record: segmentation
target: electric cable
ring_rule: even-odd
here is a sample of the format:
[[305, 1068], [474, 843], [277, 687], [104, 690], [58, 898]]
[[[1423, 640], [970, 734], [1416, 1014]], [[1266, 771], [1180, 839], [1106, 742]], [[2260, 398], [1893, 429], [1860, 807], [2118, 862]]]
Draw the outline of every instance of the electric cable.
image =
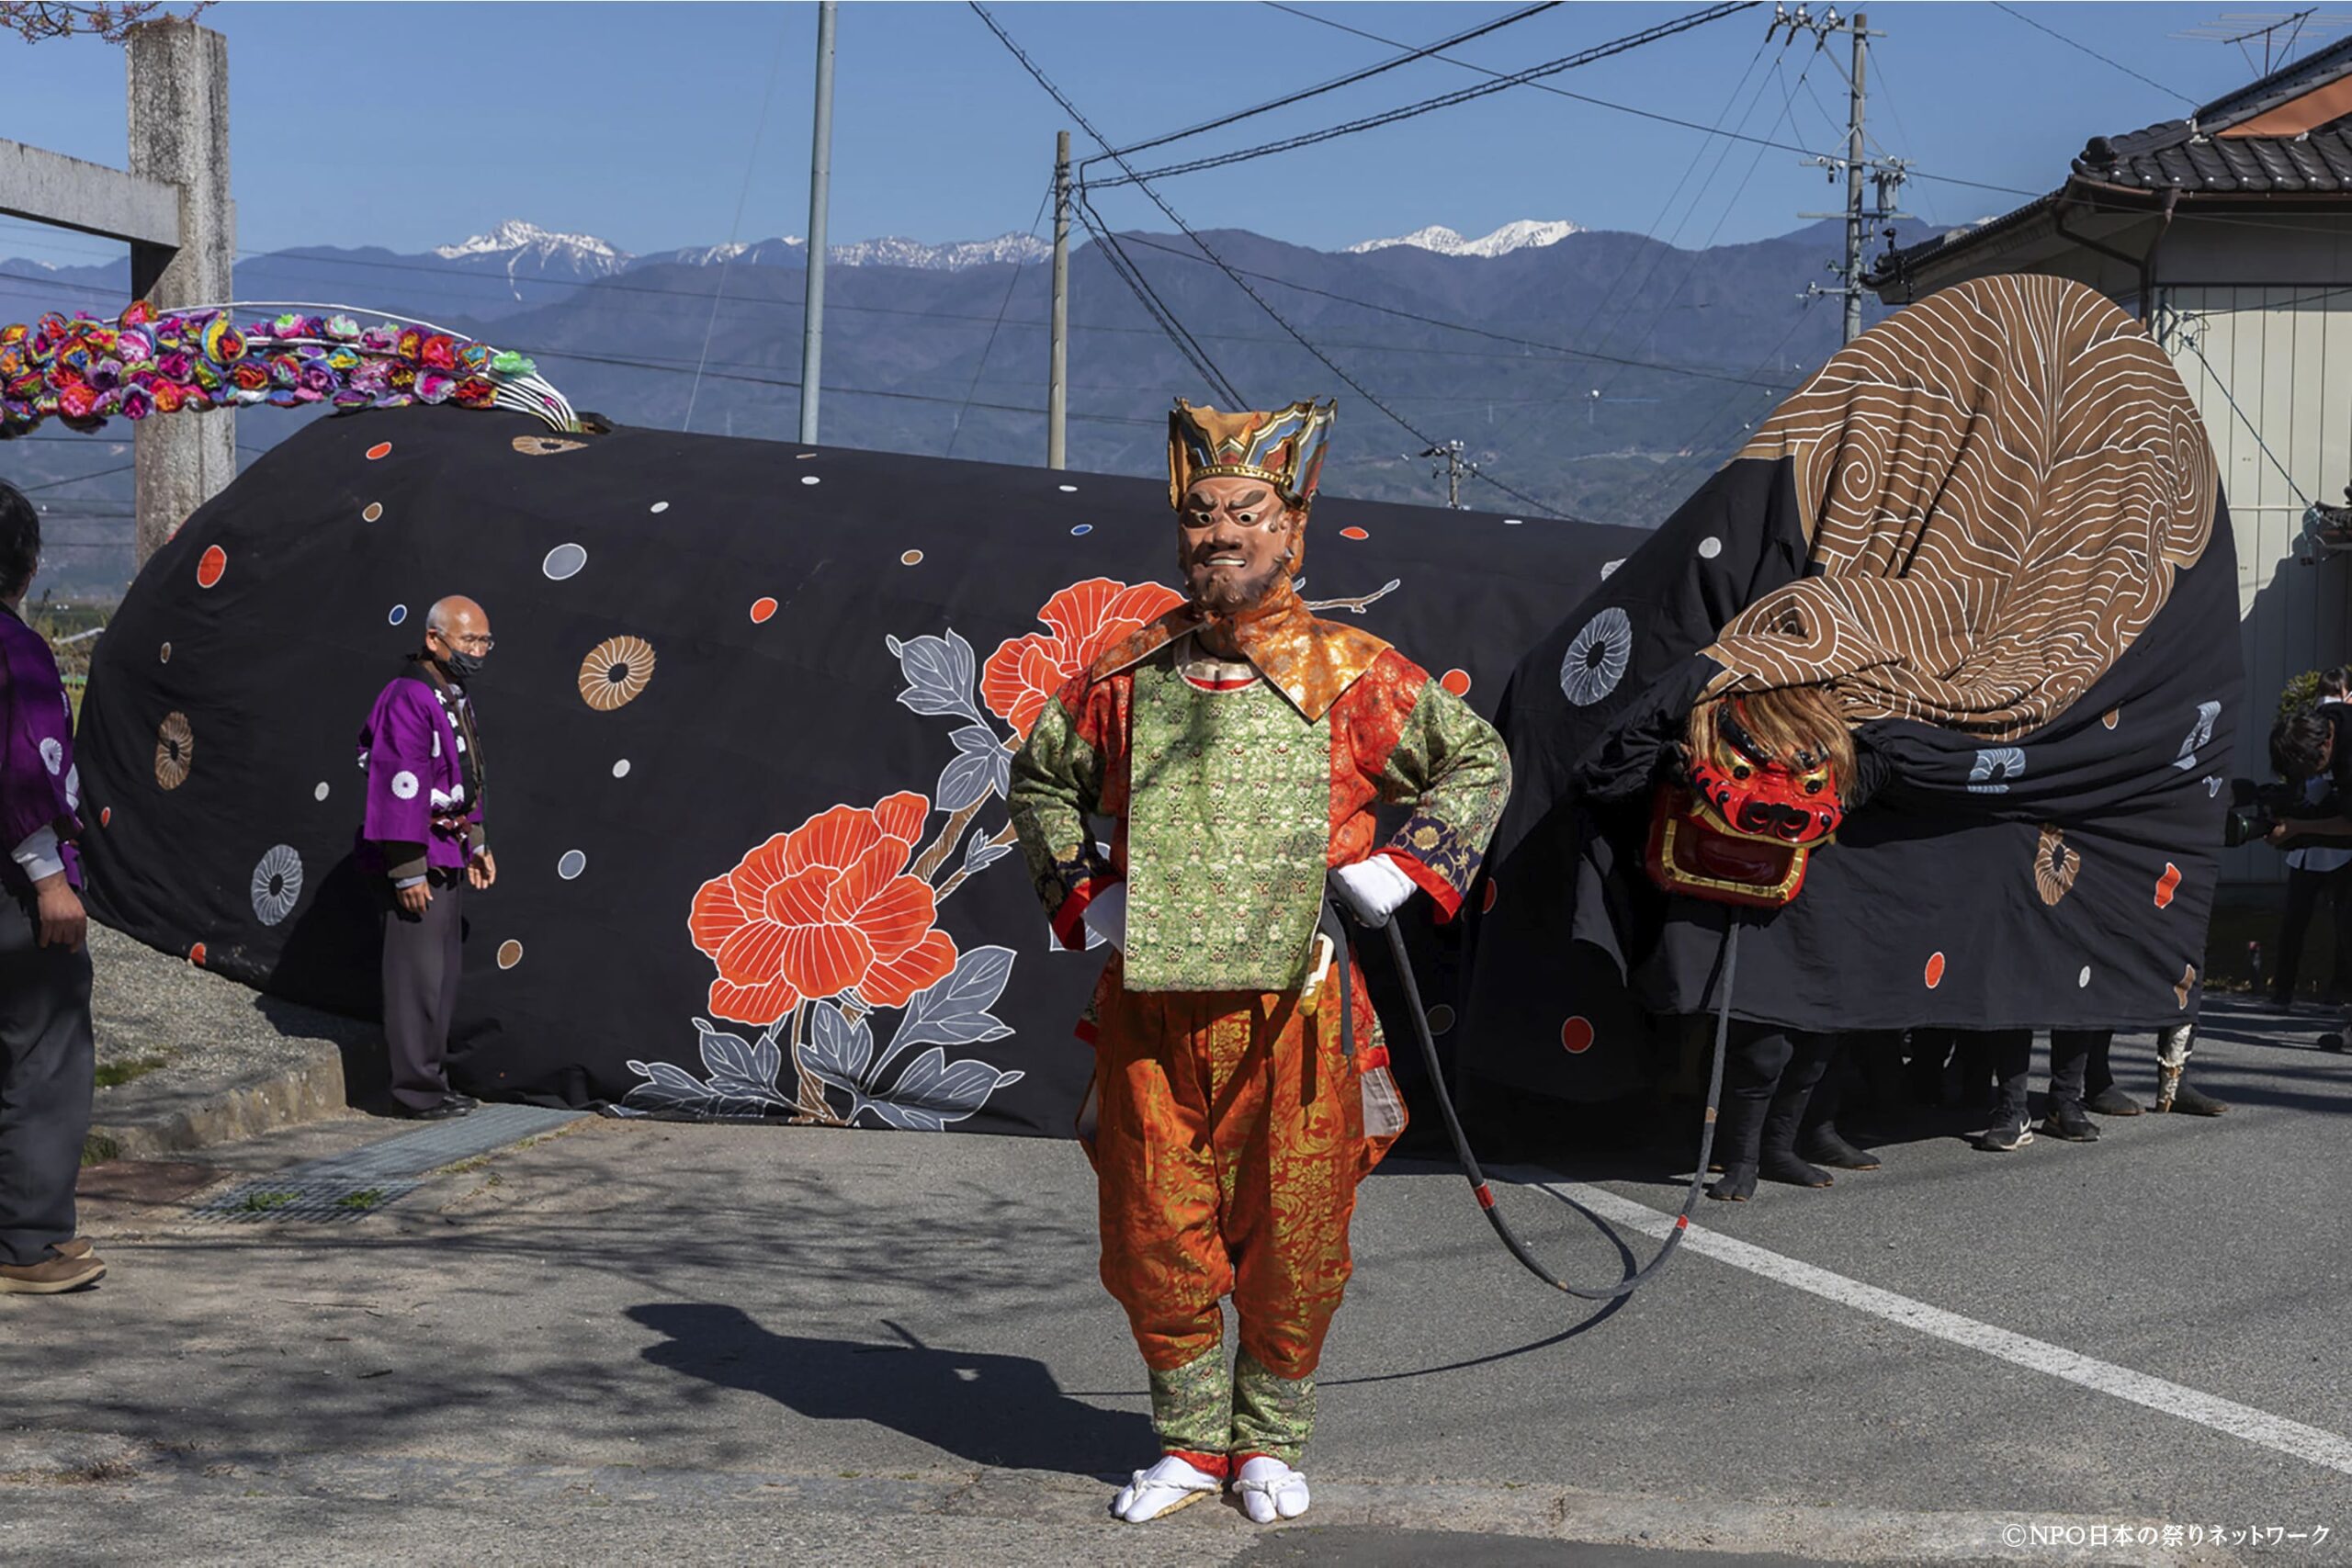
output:
[[1092, 182], [1106, 188], [1125, 184], [1138, 184], [1228, 165], [1291, 151], [1416, 118], [1610, 58], [1749, 9], [1761, 0], [1727, 0], [1702, 10], [1525, 70], [1376, 114], [1267, 143], [1137, 173], [1122, 164], [1122, 178]]

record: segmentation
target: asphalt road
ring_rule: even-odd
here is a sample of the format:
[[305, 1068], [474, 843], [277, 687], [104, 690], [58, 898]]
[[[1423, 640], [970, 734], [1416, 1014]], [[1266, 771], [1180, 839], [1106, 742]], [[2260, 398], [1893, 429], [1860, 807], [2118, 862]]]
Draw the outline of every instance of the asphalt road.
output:
[[[1366, 1185], [1355, 1232], [1359, 1269], [1327, 1352], [1309, 1520], [1262, 1531], [1217, 1504], [1139, 1529], [1105, 1521], [1106, 1483], [1150, 1457], [1141, 1369], [1095, 1273], [1091, 1176], [1074, 1146], [1026, 1141], [603, 1122], [441, 1176], [387, 1211], [334, 1226], [201, 1224], [169, 1208], [114, 1217], [107, 1283], [74, 1299], [0, 1298], [0, 1561], [135, 1562], [964, 1562], [1277, 1564], [2352, 1561], [2352, 1386], [2345, 1377], [2352, 1065], [2264, 1014], [2211, 1018], [2193, 1074], [2231, 1114], [2107, 1122], [2102, 1142], [1984, 1155], [1950, 1135], [1887, 1146], [1885, 1169], [1699, 1214], [1706, 1234], [1630, 1304], [1595, 1311], [1521, 1275], [1483, 1226], [1458, 1176], [1433, 1165], [1385, 1170]], [[1616, 1197], [1611, 1232], [1530, 1186], [1504, 1200], [1564, 1271], [1601, 1279], [1656, 1244], [1622, 1222], [1625, 1200], [1670, 1213], [1673, 1171], [1634, 1162], [1560, 1169]], [[2147, 1043], [2117, 1045], [2126, 1089], [2153, 1090]]]

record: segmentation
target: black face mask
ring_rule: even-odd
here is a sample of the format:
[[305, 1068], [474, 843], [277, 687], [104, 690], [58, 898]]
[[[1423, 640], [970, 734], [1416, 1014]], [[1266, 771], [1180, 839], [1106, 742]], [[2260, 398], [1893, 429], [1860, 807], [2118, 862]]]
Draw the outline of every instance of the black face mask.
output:
[[483, 656], [470, 654], [459, 649], [451, 649], [441, 661], [449, 678], [460, 683], [469, 682], [479, 675], [485, 661]]

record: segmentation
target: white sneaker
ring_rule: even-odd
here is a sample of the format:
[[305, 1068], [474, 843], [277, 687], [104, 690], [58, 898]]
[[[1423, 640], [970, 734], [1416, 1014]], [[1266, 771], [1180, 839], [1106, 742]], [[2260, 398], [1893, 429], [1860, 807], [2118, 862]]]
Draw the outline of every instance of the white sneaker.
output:
[[1307, 1511], [1310, 1502], [1308, 1484], [1304, 1474], [1274, 1458], [1261, 1455], [1250, 1458], [1242, 1466], [1234, 1486], [1251, 1521], [1261, 1524], [1296, 1518]]
[[1141, 1523], [1158, 1518], [1220, 1490], [1221, 1482], [1174, 1455], [1167, 1455], [1149, 1469], [1134, 1472], [1130, 1483], [1119, 1491], [1111, 1506], [1114, 1515], [1125, 1522]]

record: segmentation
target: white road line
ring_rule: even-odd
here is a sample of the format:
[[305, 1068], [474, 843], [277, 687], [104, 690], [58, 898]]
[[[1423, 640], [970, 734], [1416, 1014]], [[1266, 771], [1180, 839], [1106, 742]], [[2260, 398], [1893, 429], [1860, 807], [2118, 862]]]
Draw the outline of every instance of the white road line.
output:
[[[1693, 1224], [1681, 1244], [1686, 1249], [1916, 1331], [2157, 1411], [2332, 1470], [2352, 1475], [2352, 1439], [2295, 1421], [1951, 1313]], [[1590, 1210], [1604, 1218], [1661, 1238], [1674, 1228], [1675, 1217], [1589, 1184], [1538, 1179], [1532, 1171], [1511, 1178]]]

